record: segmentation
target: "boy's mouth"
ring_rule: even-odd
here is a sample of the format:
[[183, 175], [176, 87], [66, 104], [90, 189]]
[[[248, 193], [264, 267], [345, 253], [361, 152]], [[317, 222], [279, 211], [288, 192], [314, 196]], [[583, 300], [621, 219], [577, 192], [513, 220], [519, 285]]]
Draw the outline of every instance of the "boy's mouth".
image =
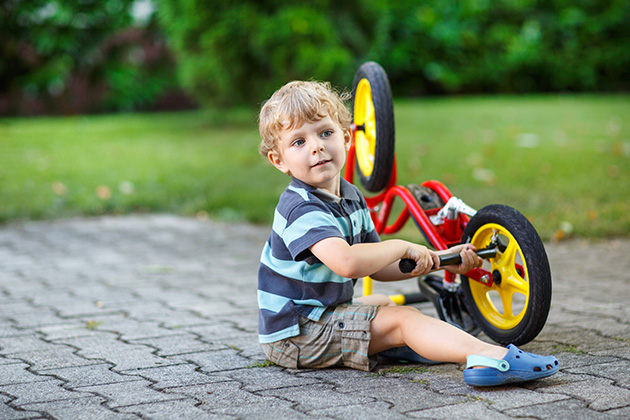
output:
[[330, 159], [326, 160], [322, 160], [318, 162], [314, 165], [312, 166], [313, 168], [316, 167], [323, 165], [331, 161]]

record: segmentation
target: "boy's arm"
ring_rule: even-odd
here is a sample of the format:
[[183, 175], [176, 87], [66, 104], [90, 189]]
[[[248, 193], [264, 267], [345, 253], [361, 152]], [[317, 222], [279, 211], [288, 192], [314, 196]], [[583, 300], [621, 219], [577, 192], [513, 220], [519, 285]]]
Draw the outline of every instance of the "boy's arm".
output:
[[[433, 266], [439, 264], [439, 259], [435, 253], [423, 246], [396, 239], [380, 242], [349, 245], [345, 240], [339, 237], [329, 237], [318, 242], [310, 248], [311, 252], [330, 269], [341, 276], [348, 278], [357, 278], [370, 275], [379, 280], [391, 280], [409, 278], [429, 273]], [[400, 258], [409, 258], [415, 260], [417, 264], [415, 269], [411, 273], [405, 274], [401, 273], [397, 265]]]
[[[312, 253], [333, 271], [341, 276], [349, 278], [357, 278], [370, 276], [376, 280], [383, 281], [401, 280], [416, 277], [434, 271], [433, 267], [439, 267], [439, 254], [458, 253], [462, 256], [462, 263], [456, 266], [449, 266], [448, 270], [455, 273], [464, 274], [474, 267], [480, 267], [483, 261], [474, 253], [475, 247], [470, 244], [459, 245], [444, 251], [434, 252], [421, 245], [395, 239], [381, 242], [350, 245], [344, 240], [338, 237], [331, 237], [318, 242], [310, 248]], [[411, 273], [402, 273], [397, 265], [401, 258], [410, 258], [416, 261], [416, 267]]]

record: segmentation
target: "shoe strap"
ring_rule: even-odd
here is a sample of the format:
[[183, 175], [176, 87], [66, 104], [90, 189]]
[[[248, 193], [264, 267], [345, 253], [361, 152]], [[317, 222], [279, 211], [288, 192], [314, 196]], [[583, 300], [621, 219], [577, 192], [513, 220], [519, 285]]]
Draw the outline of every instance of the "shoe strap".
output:
[[488, 357], [475, 355], [467, 356], [467, 363], [466, 368], [478, 367], [479, 366], [488, 367], [496, 369], [502, 372], [507, 372], [510, 368], [510, 364], [505, 360], [500, 360]]

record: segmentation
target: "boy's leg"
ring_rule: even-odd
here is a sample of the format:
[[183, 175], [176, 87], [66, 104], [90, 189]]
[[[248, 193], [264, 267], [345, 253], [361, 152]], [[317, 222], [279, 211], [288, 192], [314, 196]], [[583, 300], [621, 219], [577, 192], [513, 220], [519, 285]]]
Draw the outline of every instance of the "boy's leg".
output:
[[420, 355], [431, 360], [458, 363], [465, 363], [467, 356], [472, 355], [486, 356], [497, 359], [501, 359], [508, 353], [506, 348], [486, 343], [458, 328], [440, 320], [425, 315], [415, 308], [408, 306], [386, 306], [380, 308], [371, 323], [371, 340], [369, 348], [369, 355], [391, 348], [407, 345]]
[[374, 294], [370, 295], [359, 297], [353, 300], [359, 302], [362, 304], [367, 305], [390, 306], [394, 306], [395, 304], [389, 297], [383, 294]]

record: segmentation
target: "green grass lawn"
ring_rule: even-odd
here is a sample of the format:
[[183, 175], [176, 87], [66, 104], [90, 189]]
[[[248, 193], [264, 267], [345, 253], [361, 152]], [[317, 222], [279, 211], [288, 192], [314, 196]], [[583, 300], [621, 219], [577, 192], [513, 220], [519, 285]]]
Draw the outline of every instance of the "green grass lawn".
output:
[[[258, 139], [255, 110], [177, 112], [175, 113], [5, 119], [0, 120], [0, 222], [85, 215], [163, 212], [269, 223], [278, 197], [288, 180], [257, 154]], [[439, 179], [456, 195], [477, 209], [492, 203], [503, 203], [517, 208], [532, 221], [543, 238], [550, 239], [561, 229], [575, 236], [588, 237], [630, 236], [630, 95], [602, 96], [465, 97], [396, 101], [395, 108], [397, 141], [398, 179], [400, 184], [419, 183], [428, 179]]]

